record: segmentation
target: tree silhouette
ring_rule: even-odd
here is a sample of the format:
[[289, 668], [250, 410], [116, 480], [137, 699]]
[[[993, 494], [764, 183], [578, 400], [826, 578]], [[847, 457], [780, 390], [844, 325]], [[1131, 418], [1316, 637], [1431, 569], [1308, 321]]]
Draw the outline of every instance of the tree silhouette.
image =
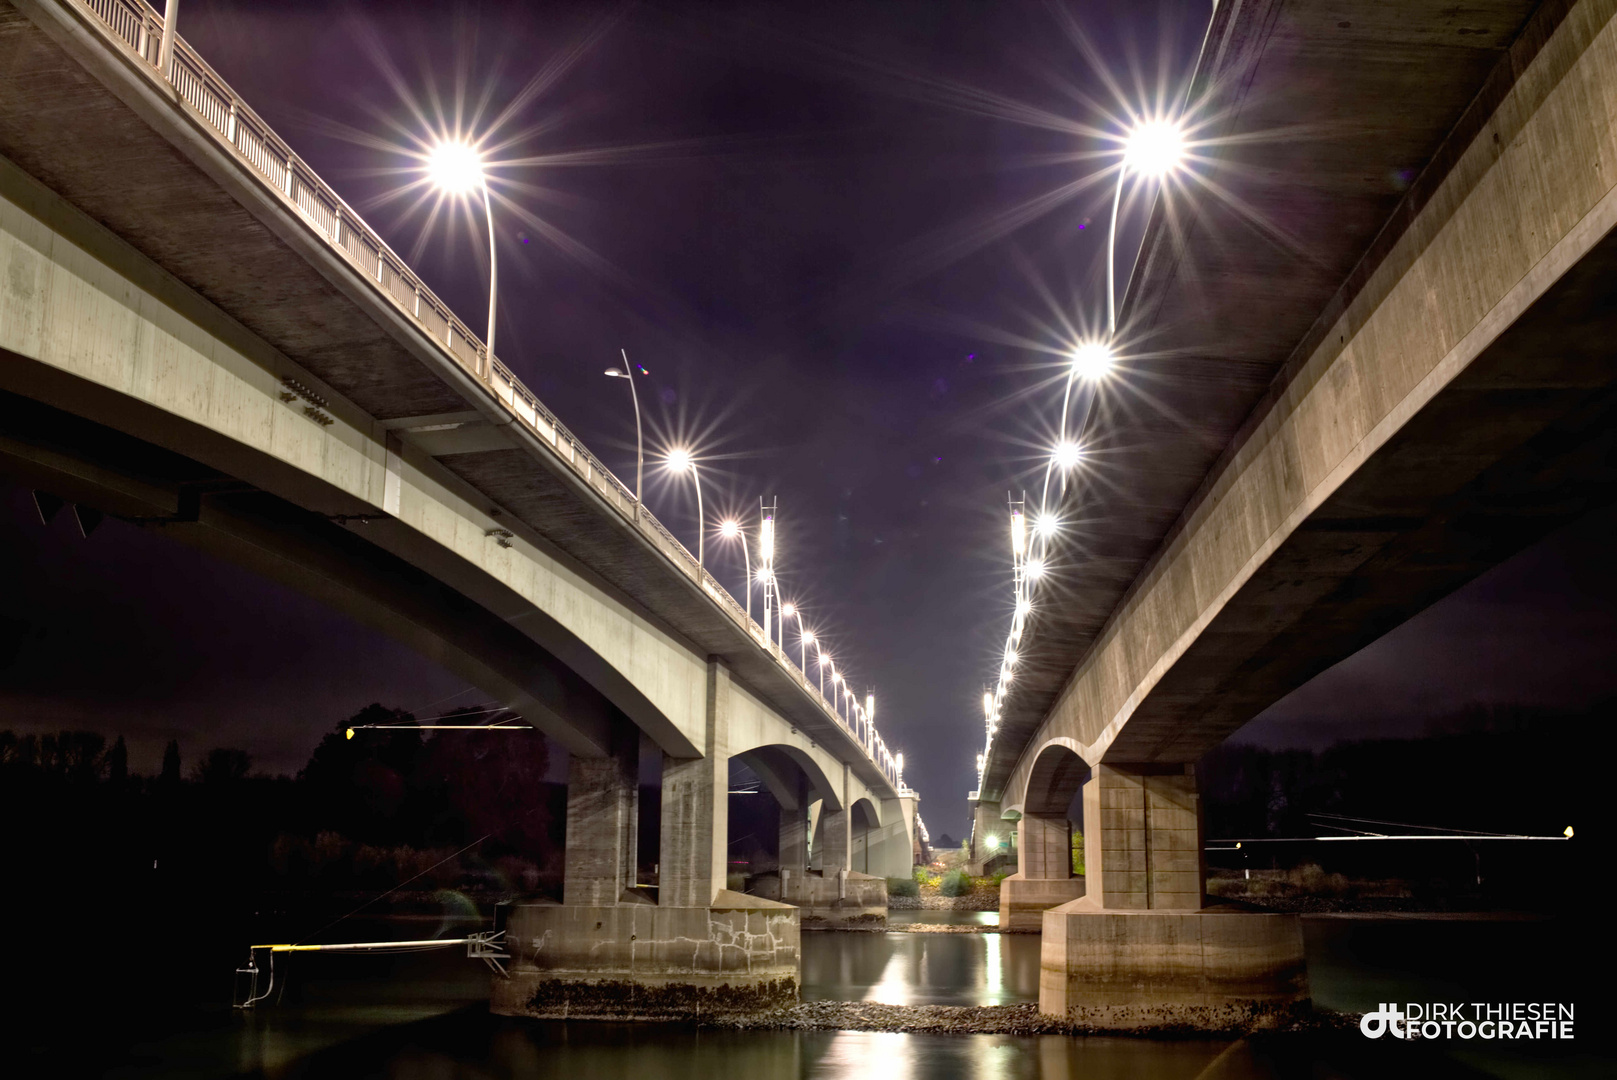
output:
[[214, 748], [193, 767], [193, 779], [201, 783], [213, 785], [238, 782], [246, 778], [250, 769], [251, 759], [249, 754], [243, 750], [230, 748]]
[[107, 761], [108, 779], [114, 786], [121, 787], [127, 783], [128, 776], [127, 759], [127, 749], [124, 737], [120, 734], [111, 750], [107, 754]]
[[177, 740], [170, 740], [165, 747], [159, 779], [166, 784], [177, 784], [181, 778], [181, 759]]

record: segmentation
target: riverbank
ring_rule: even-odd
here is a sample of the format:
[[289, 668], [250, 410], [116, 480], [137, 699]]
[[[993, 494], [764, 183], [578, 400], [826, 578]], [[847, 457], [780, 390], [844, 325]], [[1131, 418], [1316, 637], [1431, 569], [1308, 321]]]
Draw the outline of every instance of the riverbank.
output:
[[888, 910], [903, 911], [929, 910], [934, 911], [999, 911], [999, 883], [990, 878], [972, 878], [970, 890], [961, 895], [952, 897], [941, 895], [938, 884], [924, 883], [919, 885], [919, 896], [911, 897], [889, 895]]
[[771, 1012], [717, 1017], [702, 1021], [701, 1026], [733, 1030], [852, 1031], [941, 1035], [1073, 1035], [1122, 1034], [1144, 1038], [1206, 1038], [1212, 1036], [1240, 1036], [1259, 1030], [1292, 1031], [1335, 1031], [1356, 1028], [1360, 1015], [1305, 1008], [1286, 1014], [1256, 1014], [1245, 1022], [1217, 1032], [1184, 1024], [1123, 1031], [1081, 1024], [1040, 1014], [1035, 1003], [984, 1006], [898, 1005], [871, 1002], [811, 1001]]

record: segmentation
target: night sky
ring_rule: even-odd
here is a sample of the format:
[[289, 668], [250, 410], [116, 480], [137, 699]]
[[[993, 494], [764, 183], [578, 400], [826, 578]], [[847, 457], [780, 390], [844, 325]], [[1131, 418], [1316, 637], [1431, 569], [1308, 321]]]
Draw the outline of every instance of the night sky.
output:
[[[875, 686], [880, 730], [906, 760], [932, 832], [962, 833], [981, 735], [980, 694], [1003, 643], [1010, 602], [1005, 493], [1032, 487], [1059, 392], [1049, 390], [1067, 328], [1099, 321], [1108, 189], [1074, 183], [1099, 168], [1100, 141], [1028, 120], [1043, 114], [1101, 128], [1117, 102], [1089, 56], [1103, 55], [1125, 89], [1149, 97], [1187, 77], [1206, 26], [1210, 3], [1079, 2], [1068, 8], [1094, 48], [1086, 55], [1048, 4], [955, 2], [755, 5], [309, 4], [185, 0], [181, 33], [475, 327], [486, 306], [482, 219], [437, 219], [395, 192], [410, 179], [400, 128], [422, 131], [399, 89], [452, 115], [457, 94], [487, 122], [541, 78], [500, 131], [515, 140], [497, 156], [530, 160], [501, 169], [500, 245], [500, 356], [619, 476], [632, 481], [634, 427], [627, 387], [602, 375], [623, 348], [646, 369], [648, 504], [694, 550], [695, 498], [651, 468], [659, 447], [691, 445], [703, 463], [709, 517], [755, 510], [760, 494], [779, 497], [781, 581], [857, 686]], [[372, 700], [424, 712], [480, 700], [480, 694], [389, 641], [306, 599], [149, 532], [110, 520], [86, 542], [65, 514], [43, 529], [23, 488], [0, 484], [0, 555], [14, 572], [0, 599], [0, 726], [26, 731], [85, 726], [129, 738], [132, 769], [154, 770], [164, 741], [177, 737], [189, 759], [217, 744], [244, 747], [263, 771], [296, 771], [322, 732]], [[1237, 737], [1276, 746], [1319, 746], [1339, 738], [1426, 732], [1427, 721], [1475, 702], [1579, 707], [1616, 693], [1617, 581], [1607, 556], [1614, 516], [1605, 511], [1550, 538], [1278, 703]], [[740, 598], [740, 552], [710, 538], [707, 561]], [[1130, 252], [1144, 213], [1134, 214], [1119, 247]]]

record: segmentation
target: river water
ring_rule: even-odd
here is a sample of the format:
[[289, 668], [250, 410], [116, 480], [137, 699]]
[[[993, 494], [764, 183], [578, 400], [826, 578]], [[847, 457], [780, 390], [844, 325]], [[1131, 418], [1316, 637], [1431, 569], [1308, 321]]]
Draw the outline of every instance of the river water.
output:
[[[291, 961], [274, 1002], [246, 1014], [227, 1007], [228, 972], [191, 1002], [132, 1001], [127, 1023], [84, 1030], [79, 1045], [36, 1044], [23, 1059], [42, 1075], [101, 1075], [132, 1078], [223, 1076], [445, 1078], [672, 1078], [785, 1080], [874, 1076], [884, 1080], [936, 1078], [1162, 1078], [1455, 1076], [1573, 1077], [1617, 1075], [1596, 1002], [1575, 993], [1577, 928], [1552, 920], [1327, 917], [1304, 919], [1312, 993], [1318, 1005], [1342, 1011], [1373, 1011], [1381, 1001], [1577, 1001], [1579, 1022], [1574, 1042], [1502, 1044], [1370, 1041], [1355, 1031], [1259, 1035], [1245, 1040], [1158, 1040], [1122, 1037], [933, 1036], [855, 1032], [718, 1032], [664, 1026], [505, 1020], [486, 1013], [487, 972], [456, 950], [385, 956], [301, 954]], [[996, 1005], [1037, 1001], [1039, 939], [1036, 935], [812, 932], [803, 934], [803, 997], [911, 1004]], [[374, 922], [350, 927], [375, 939], [425, 937], [421, 927]], [[895, 921], [998, 921], [993, 914], [895, 913]], [[139, 973], [111, 991], [139, 993]]]

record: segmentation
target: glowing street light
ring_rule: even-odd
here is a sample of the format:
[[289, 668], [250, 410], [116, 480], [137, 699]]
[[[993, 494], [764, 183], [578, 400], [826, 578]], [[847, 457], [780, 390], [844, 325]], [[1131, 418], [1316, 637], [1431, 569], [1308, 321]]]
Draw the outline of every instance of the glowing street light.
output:
[[698, 504], [698, 560], [699, 578], [703, 567], [705, 540], [705, 522], [699, 473], [695, 462], [688, 450], [677, 448], [669, 451], [666, 457], [666, 466], [671, 472], [682, 473], [688, 470], [692, 475], [695, 484]]
[[1071, 354], [1070, 371], [1074, 377], [1092, 381], [1102, 378], [1110, 371], [1115, 358], [1112, 348], [1108, 344], [1096, 341], [1081, 345]]
[[481, 156], [474, 146], [464, 141], [442, 141], [433, 147], [427, 156], [427, 172], [432, 185], [450, 195], [469, 195], [480, 189], [489, 233], [490, 272], [488, 321], [485, 342], [491, 371], [495, 348], [497, 281], [497, 259], [494, 226], [488, 184]]
[[1052, 458], [1058, 468], [1065, 472], [1073, 468], [1079, 463], [1083, 456], [1082, 448], [1076, 443], [1070, 442], [1062, 442], [1056, 446], [1052, 454]]
[[1034, 558], [1028, 561], [1025, 568], [1025, 572], [1028, 578], [1036, 580], [1041, 577], [1045, 570], [1045, 564], [1043, 560]]
[[1141, 123], [1130, 132], [1124, 141], [1123, 164], [1125, 169], [1150, 178], [1160, 179], [1175, 171], [1183, 162], [1187, 149], [1184, 131], [1180, 125], [1171, 121], [1158, 119]]
[[641, 499], [644, 457], [641, 418], [633, 369], [627, 360], [626, 350], [620, 350], [624, 360], [624, 366], [622, 370], [615, 367], [606, 369], [605, 374], [610, 377], [627, 379], [630, 384], [635, 413], [637, 442], [637, 463], [635, 497], [638, 505]]
[[[744, 559], [746, 594], [745, 598], [746, 612], [749, 622], [751, 621], [750, 600], [752, 585], [752, 574], [750, 566], [750, 555], [748, 547], [744, 539], [742, 544]], [[726, 539], [733, 539], [741, 536], [742, 530], [739, 522], [734, 519], [727, 519], [720, 524], [720, 536]]]
[[799, 623], [800, 631], [800, 669], [806, 676], [807, 672], [806, 655], [806, 646], [815, 642], [815, 634], [803, 627], [800, 619]]

